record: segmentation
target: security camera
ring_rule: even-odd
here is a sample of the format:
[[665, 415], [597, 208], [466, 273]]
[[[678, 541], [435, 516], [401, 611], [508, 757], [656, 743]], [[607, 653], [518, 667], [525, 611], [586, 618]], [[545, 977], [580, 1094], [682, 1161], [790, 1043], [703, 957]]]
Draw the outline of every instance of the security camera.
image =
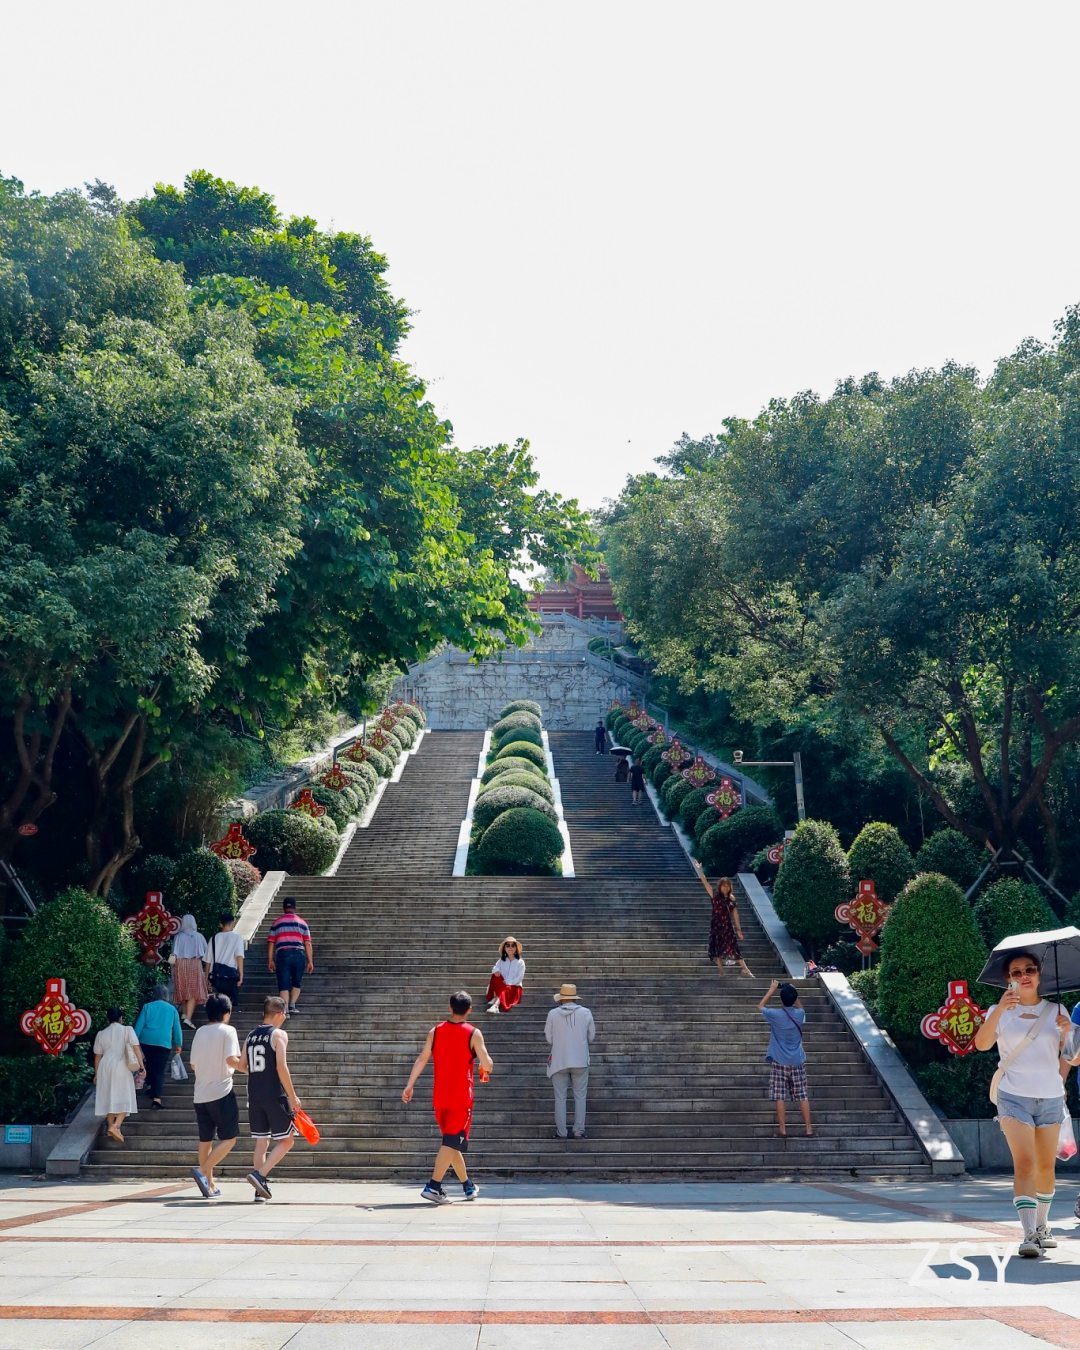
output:
[[743, 752], [740, 750], [736, 750], [734, 753], [734, 763], [739, 764], [743, 761]]

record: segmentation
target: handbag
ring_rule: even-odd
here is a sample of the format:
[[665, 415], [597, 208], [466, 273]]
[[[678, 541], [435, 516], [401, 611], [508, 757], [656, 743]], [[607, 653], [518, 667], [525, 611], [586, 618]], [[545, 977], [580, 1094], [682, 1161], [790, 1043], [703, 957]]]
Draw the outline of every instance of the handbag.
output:
[[188, 1073], [185, 1066], [180, 1052], [176, 1052], [173, 1056], [170, 1065], [170, 1070], [171, 1078], [175, 1081], [185, 1081], [188, 1077]]
[[990, 1101], [996, 1106], [998, 1102], [998, 1094], [1000, 1081], [1008, 1069], [1033, 1040], [1043, 1027], [1048, 1016], [1054, 1015], [1054, 1005], [1048, 1002], [1047, 1007], [1029, 1031], [1023, 1041], [1009, 1054], [1001, 1061], [991, 1080], [989, 1091]]
[[210, 982], [216, 991], [229, 993], [236, 987], [240, 974], [236, 968], [225, 963], [217, 962], [214, 958], [214, 946], [216, 939], [216, 934], [210, 943], [210, 955], [211, 961]]
[[136, 1073], [140, 1071], [141, 1067], [140, 1061], [133, 1045], [129, 1042], [125, 1044], [125, 1062], [126, 1066], [131, 1072]]

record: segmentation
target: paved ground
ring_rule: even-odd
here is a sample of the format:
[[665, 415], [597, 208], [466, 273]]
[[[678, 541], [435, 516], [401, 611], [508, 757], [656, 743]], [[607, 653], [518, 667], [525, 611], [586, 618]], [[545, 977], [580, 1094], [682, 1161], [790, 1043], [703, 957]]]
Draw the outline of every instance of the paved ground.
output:
[[[593, 1350], [690, 1350], [722, 1344], [726, 1350], [882, 1350], [919, 1346], [951, 1350], [1018, 1350], [1022, 1347], [1080, 1347], [1080, 1229], [1071, 1214], [1073, 1194], [1058, 1190], [1058, 1249], [1040, 1262], [1008, 1261], [1000, 1281], [993, 1260], [1016, 1248], [1007, 1181], [996, 1178], [921, 1185], [832, 1184], [536, 1186], [486, 1186], [480, 1201], [433, 1209], [419, 1199], [416, 1186], [279, 1183], [271, 1206], [254, 1205], [246, 1182], [225, 1179], [221, 1201], [204, 1203], [193, 1187], [19, 1180], [0, 1185], [0, 1350], [143, 1350], [345, 1350], [545, 1350], [556, 1345]], [[970, 1258], [979, 1280], [957, 1262]]]

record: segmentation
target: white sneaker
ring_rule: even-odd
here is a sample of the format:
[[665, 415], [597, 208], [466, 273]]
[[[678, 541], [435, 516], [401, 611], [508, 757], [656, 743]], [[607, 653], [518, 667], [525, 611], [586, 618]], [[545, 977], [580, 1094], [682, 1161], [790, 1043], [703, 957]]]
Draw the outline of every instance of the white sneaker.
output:
[[498, 1015], [500, 1011], [500, 1006], [498, 1001], [494, 1001], [490, 1004], [489, 1004], [486, 1010], [488, 1014]]
[[1035, 1236], [1041, 1247], [1045, 1249], [1057, 1248], [1058, 1244], [1048, 1224], [1037, 1226]]
[[1034, 1233], [1029, 1236], [1024, 1236], [1019, 1244], [1018, 1253], [1021, 1257], [1029, 1258], [1038, 1257], [1042, 1254], [1042, 1247], [1038, 1239], [1037, 1235]]

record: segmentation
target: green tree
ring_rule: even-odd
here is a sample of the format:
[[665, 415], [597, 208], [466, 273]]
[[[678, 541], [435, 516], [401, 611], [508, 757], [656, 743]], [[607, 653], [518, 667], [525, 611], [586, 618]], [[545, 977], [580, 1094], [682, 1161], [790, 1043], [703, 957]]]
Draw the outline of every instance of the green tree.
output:
[[1016, 878], [1007, 877], [995, 882], [979, 898], [974, 908], [975, 917], [988, 947], [992, 949], [1005, 938], [1017, 934], [1051, 930], [1062, 925], [1037, 888]]
[[880, 822], [871, 822], [864, 826], [848, 851], [848, 864], [852, 886], [857, 886], [860, 881], [868, 879], [874, 881], [876, 894], [886, 904], [890, 905], [912, 876], [915, 870], [911, 853], [893, 826]]
[[921, 847], [916, 857], [917, 871], [941, 873], [956, 883], [965, 893], [976, 881], [990, 855], [980, 852], [979, 847], [959, 832], [948, 827], [942, 827], [933, 833]]
[[851, 885], [847, 859], [832, 826], [825, 821], [807, 820], [799, 824], [792, 839], [788, 842], [774, 888], [773, 898], [777, 914], [794, 935], [808, 943], [812, 951], [817, 943], [835, 933], [838, 927], [834, 909], [851, 896]]

